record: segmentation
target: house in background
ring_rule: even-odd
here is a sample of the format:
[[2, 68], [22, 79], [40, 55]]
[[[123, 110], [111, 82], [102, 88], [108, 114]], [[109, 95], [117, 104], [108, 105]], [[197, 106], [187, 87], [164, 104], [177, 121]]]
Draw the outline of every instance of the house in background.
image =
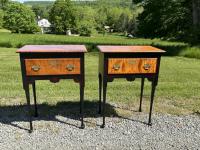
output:
[[51, 23], [46, 19], [42, 19], [38, 20], [38, 25], [41, 29], [42, 35], [43, 33], [47, 33], [51, 32]]

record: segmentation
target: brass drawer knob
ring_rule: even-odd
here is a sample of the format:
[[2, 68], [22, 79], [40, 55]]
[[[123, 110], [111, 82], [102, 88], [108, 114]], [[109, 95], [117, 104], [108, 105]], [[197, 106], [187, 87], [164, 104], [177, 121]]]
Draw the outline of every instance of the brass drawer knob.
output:
[[114, 64], [113, 67], [113, 69], [117, 71], [118, 70], [120, 69], [120, 65], [118, 64]]
[[144, 70], [148, 70], [152, 67], [151, 66], [150, 64], [144, 64], [144, 67], [143, 65]]
[[40, 70], [40, 66], [35, 65], [30, 68], [35, 72], [38, 72]]
[[69, 71], [73, 71], [75, 67], [73, 64], [68, 64], [66, 67], [67, 70]]

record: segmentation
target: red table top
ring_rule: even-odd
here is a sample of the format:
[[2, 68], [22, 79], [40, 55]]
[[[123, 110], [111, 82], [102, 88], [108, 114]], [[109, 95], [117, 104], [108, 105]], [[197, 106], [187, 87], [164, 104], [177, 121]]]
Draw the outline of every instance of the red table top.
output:
[[166, 51], [150, 46], [98, 46], [98, 50], [99, 48], [100, 52], [105, 53], [163, 53]]
[[17, 53], [38, 53], [42, 52], [40, 53], [49, 52], [47, 53], [51, 52], [55, 53], [59, 52], [58, 53], [62, 52], [66, 53], [77, 52], [87, 52], [87, 50], [85, 46], [83, 45], [27, 45], [17, 50]]

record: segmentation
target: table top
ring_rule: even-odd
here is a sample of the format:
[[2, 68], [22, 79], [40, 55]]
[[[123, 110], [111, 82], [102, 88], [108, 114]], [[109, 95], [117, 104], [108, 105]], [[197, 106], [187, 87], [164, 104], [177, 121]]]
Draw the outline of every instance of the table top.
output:
[[52, 53], [50, 52], [55, 53], [69, 53], [78, 52], [82, 53], [87, 52], [87, 50], [85, 46], [83, 45], [27, 45], [17, 50], [17, 53], [46, 53], [44, 52]]
[[100, 52], [105, 53], [163, 53], [166, 51], [156, 48], [157, 47], [147, 46], [98, 46], [98, 50], [99, 48]]

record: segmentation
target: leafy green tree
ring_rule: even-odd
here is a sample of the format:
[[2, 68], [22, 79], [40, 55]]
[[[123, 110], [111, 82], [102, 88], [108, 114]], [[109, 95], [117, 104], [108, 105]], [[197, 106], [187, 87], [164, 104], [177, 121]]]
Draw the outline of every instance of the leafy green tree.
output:
[[138, 18], [139, 20], [138, 33], [143, 36], [152, 38], [155, 37], [174, 37], [176, 38], [180, 36], [182, 38], [186, 31], [191, 25], [191, 13], [189, 7], [188, 9], [189, 0], [146, 0], [144, 4], [144, 9], [143, 13], [140, 14]]
[[133, 15], [130, 9], [123, 9], [123, 11], [119, 17], [117, 22], [116, 23], [116, 31], [123, 32], [128, 32], [128, 30], [131, 18], [134, 19], [132, 17]]
[[35, 15], [30, 8], [29, 8], [22, 4], [18, 3], [11, 3], [7, 5], [5, 9], [4, 19], [4, 23], [3, 26], [8, 29], [15, 33], [33, 33], [38, 31], [38, 27], [35, 20]]
[[67, 30], [76, 28], [76, 22], [75, 9], [74, 9], [72, 4], [70, 0], [57, 0], [54, 4], [50, 12], [50, 21], [52, 24], [56, 33], [61, 34], [67, 33]]
[[5, 7], [9, 2], [9, 0], [0, 0], [0, 9], [6, 8]]
[[119, 19], [120, 15], [121, 15], [123, 10], [117, 7], [112, 7], [114, 8], [109, 8], [108, 12], [107, 13], [107, 20], [106, 25], [107, 25], [116, 30], [117, 30], [117, 26]]
[[34, 13], [35, 13], [37, 17], [44, 18], [48, 18], [49, 14], [48, 16], [48, 9], [47, 11], [46, 7], [37, 5], [33, 5], [35, 6], [32, 6], [32, 9]]
[[106, 7], [98, 7], [100, 8], [96, 8], [95, 18], [96, 24], [96, 28], [97, 30], [102, 32], [103, 30], [104, 32], [104, 26], [106, 25], [107, 21], [107, 11], [108, 11]]
[[93, 8], [86, 6], [82, 7], [78, 7], [76, 11], [77, 11], [76, 13], [76, 17], [77, 23], [78, 33], [80, 33], [80, 35], [86, 36], [90, 36], [94, 31], [96, 27], [95, 14], [95, 10]]
[[129, 20], [129, 16], [127, 14], [123, 13], [122, 13], [119, 18], [117, 25], [117, 27], [118, 31], [122, 32], [126, 32], [128, 30]]
[[89, 23], [91, 22], [85, 21], [81, 21], [79, 25], [78, 26], [78, 32], [80, 35], [81, 36], [91, 36], [91, 34], [92, 34], [94, 30], [93, 31], [93, 26]]
[[3, 17], [4, 15], [3, 10], [0, 9], [0, 30], [2, 28], [3, 24]]

